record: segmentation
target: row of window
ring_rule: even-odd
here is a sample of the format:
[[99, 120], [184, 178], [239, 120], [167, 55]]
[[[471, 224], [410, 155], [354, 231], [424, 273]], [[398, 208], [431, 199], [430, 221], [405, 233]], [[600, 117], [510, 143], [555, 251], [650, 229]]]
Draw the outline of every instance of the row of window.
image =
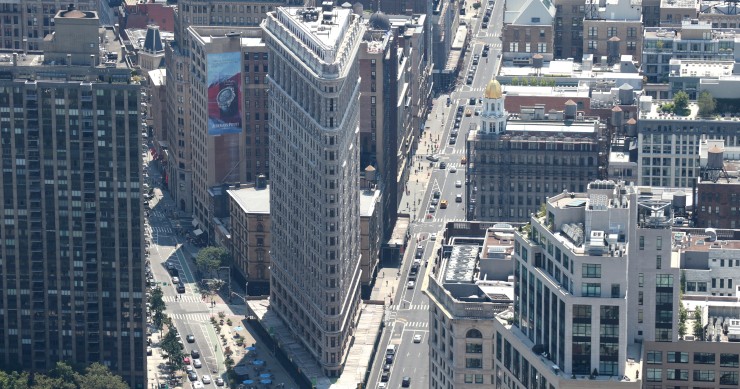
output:
[[[719, 356], [720, 367], [740, 367], [740, 354], [730, 353], [720, 353]], [[717, 358], [717, 353], [703, 352], [693, 352], [693, 363], [698, 364], [716, 364]], [[689, 363], [689, 352], [671, 351], [665, 352], [666, 357], [665, 359], [667, 363]], [[656, 351], [652, 350], [647, 352], [646, 360], [647, 364], [663, 364], [663, 351]]]
[[[649, 368], [646, 371], [646, 381], [651, 382], [659, 382], [664, 380], [679, 381], [689, 381], [689, 370], [685, 369], [665, 369], [665, 377], [663, 374], [663, 369]], [[713, 370], [692, 370], [693, 376], [692, 374], [693, 381], [704, 382], [716, 382], [717, 376], [716, 372]], [[736, 371], [719, 371], [719, 383], [722, 385], [737, 385], [739, 382], [739, 373]]]

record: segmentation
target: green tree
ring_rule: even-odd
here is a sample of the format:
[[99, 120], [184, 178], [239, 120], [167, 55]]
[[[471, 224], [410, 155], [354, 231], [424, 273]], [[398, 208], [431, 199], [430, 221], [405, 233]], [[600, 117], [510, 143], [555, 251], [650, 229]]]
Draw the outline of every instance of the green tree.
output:
[[689, 97], [687, 93], [681, 90], [674, 94], [673, 102], [674, 106], [674, 112], [679, 115], [685, 115], [688, 105], [689, 101]]
[[704, 117], [712, 115], [715, 112], [717, 103], [713, 96], [708, 91], [704, 91], [698, 96], [697, 103], [699, 110], [699, 115]]
[[153, 323], [155, 327], [159, 330], [161, 330], [164, 323], [164, 319], [166, 316], [164, 312], [166, 305], [163, 299], [163, 292], [159, 286], [154, 290], [152, 291], [151, 296], [149, 300], [153, 314]]
[[700, 308], [696, 308], [694, 312], [693, 317], [694, 322], [693, 325], [693, 333], [696, 338], [702, 339], [704, 333], [704, 329], [702, 323], [702, 316]]
[[481, 3], [480, 2], [477, 2], [473, 3], [473, 7], [476, 11], [477, 10], [481, 7]]
[[85, 375], [81, 377], [79, 388], [82, 389], [129, 389], [128, 384], [119, 376], [113, 374], [106, 366], [96, 362], [87, 367]]
[[681, 338], [683, 338], [687, 331], [686, 322], [688, 319], [688, 312], [683, 303], [680, 303], [679, 308], [679, 334]]
[[197, 267], [204, 275], [211, 276], [222, 266], [229, 266], [231, 262], [231, 255], [227, 250], [221, 247], [214, 246], [210, 246], [199, 251], [195, 258], [195, 262]]
[[170, 325], [167, 333], [160, 343], [160, 346], [165, 353], [167, 353], [170, 366], [175, 370], [180, 370], [184, 368], [184, 364], [183, 359], [185, 355], [177, 338], [177, 331], [174, 326]]
[[19, 373], [15, 371], [10, 372], [0, 371], [0, 389], [29, 389], [29, 372], [23, 372]]

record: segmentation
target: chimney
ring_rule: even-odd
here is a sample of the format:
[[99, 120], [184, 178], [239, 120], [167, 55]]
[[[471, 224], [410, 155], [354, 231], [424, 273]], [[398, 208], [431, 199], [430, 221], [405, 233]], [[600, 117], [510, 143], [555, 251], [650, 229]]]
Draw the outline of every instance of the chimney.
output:
[[70, 3], [67, 8], [68, 13], [69, 11], [73, 11], [75, 9], [75, 5], [72, 3]]
[[69, 53], [67, 53], [66, 56], [66, 64], [67, 66], [71, 66], [72, 64], [72, 55]]
[[93, 54], [91, 54], [90, 57], [90, 65], [91, 67], [95, 67], [96, 65], [96, 56]]

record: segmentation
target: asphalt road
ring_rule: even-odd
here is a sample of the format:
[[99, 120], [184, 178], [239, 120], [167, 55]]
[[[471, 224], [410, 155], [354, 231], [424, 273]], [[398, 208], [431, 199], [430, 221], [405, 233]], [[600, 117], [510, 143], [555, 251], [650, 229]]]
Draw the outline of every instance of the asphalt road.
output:
[[[185, 250], [183, 237], [178, 236], [166, 214], [166, 210], [172, 208], [174, 204], [168, 195], [158, 196], [150, 202], [152, 208], [149, 213], [147, 231], [149, 243], [149, 257], [154, 277], [162, 288], [165, 302], [167, 307], [165, 313], [170, 316], [183, 339], [189, 334], [194, 334], [196, 343], [185, 343], [185, 353], [189, 355], [192, 349], [200, 350], [202, 367], [195, 369], [199, 378], [208, 373], [213, 379], [225, 372], [223, 352], [219, 339], [210, 321], [211, 314], [217, 315], [218, 312], [212, 312], [208, 301], [203, 301], [196, 283], [192, 262], [186, 259], [191, 253]], [[186, 284], [186, 293], [178, 295], [172, 282], [172, 277], [165, 267], [166, 262], [173, 263], [178, 271], [178, 277]], [[152, 182], [158, 182], [159, 177], [155, 168], [148, 168]], [[192, 387], [185, 376], [184, 388]]]
[[[424, 388], [429, 387], [429, 353], [428, 344], [429, 300], [421, 291], [421, 277], [417, 276], [417, 284], [412, 288], [408, 288], [409, 273], [418, 244], [424, 248], [420, 276], [426, 272], [426, 264], [434, 263], [435, 252], [431, 234], [440, 234], [447, 222], [465, 220], [465, 165], [461, 163], [461, 158], [466, 155], [466, 140], [469, 129], [478, 123], [478, 117], [474, 112], [481, 107], [477, 99], [482, 97], [486, 86], [495, 73], [501, 50], [500, 32], [503, 14], [503, 0], [495, 3], [488, 29], [481, 30], [480, 25], [485, 9], [485, 1], [479, 17], [470, 18], [467, 24], [473, 26], [474, 35], [461, 72], [460, 81], [450, 96], [451, 104], [446, 106], [447, 95], [439, 96], [434, 106], [444, 106], [443, 125], [430, 131], [437, 147], [429, 152], [439, 156], [439, 162], [434, 164], [426, 187], [412, 189], [401, 202], [409, 201], [416, 206], [411, 208], [413, 219], [410, 228], [411, 236], [401, 269], [394, 300], [387, 315], [386, 327], [376, 355], [367, 388], [378, 388], [385, 363], [385, 349], [390, 344], [395, 344], [397, 348], [396, 356], [390, 367], [387, 388], [400, 388], [403, 377], [411, 377], [411, 387]], [[485, 44], [489, 44], [490, 50], [488, 57], [481, 56], [472, 85], [465, 84], [465, 79], [472, 62], [473, 55], [481, 53]], [[450, 135], [454, 127], [457, 107], [461, 105], [464, 112], [470, 109], [471, 116], [463, 115], [459, 129], [458, 140], [450, 145]], [[441, 193], [439, 201], [445, 200], [449, 203], [447, 209], [440, 209], [438, 204], [432, 213], [429, 208], [436, 191]], [[428, 168], [430, 161], [421, 158], [416, 160], [416, 167]], [[421, 335], [421, 343], [412, 342], [415, 335]], [[470, 105], [469, 98], [476, 98], [475, 105]], [[462, 197], [463, 202], [455, 202], [458, 194]], [[441, 161], [447, 164], [445, 169], [440, 168]], [[427, 151], [420, 148], [419, 153]], [[469, 10], [468, 15], [475, 14]]]

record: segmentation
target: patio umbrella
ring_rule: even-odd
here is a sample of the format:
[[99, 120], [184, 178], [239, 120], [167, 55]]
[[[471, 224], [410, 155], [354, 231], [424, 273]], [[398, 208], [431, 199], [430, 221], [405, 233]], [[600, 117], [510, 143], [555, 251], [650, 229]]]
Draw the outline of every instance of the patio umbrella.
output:
[[251, 351], [255, 351], [257, 350], [256, 347], [250, 346], [249, 346], [245, 348], [246, 350]]
[[243, 384], [248, 385], [252, 384], [255, 382], [252, 380], [245, 380], [244, 379]]
[[261, 377], [259, 378], [268, 379], [272, 376], [271, 375], [270, 373], [264, 373], [259, 376]]
[[265, 384], [271, 384], [272, 382], [272, 380], [268, 379], [264, 379], [260, 381], [260, 383]]
[[255, 365], [259, 366], [264, 364], [264, 361], [262, 360], [257, 359], [252, 362], [253, 365]]

